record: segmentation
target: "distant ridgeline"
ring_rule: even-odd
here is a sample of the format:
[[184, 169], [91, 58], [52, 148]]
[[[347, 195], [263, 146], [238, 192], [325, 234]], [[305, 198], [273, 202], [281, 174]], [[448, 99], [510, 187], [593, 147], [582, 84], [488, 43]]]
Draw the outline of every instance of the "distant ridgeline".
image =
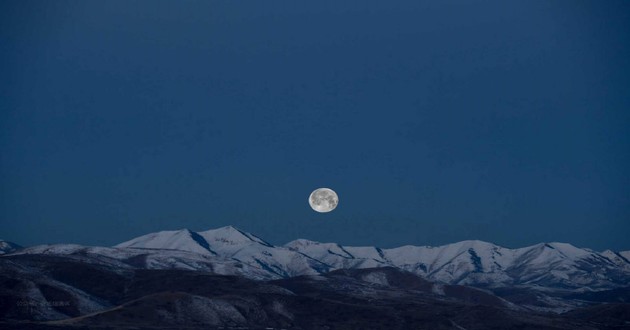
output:
[[[133, 260], [133, 266], [154, 269], [168, 268], [205, 270], [220, 274], [245, 276], [254, 279], [276, 279], [302, 275], [317, 275], [337, 269], [354, 269], [380, 267], [395, 267], [441, 283], [481, 286], [485, 287], [528, 286], [589, 291], [623, 287], [630, 283], [630, 251], [614, 252], [609, 250], [601, 252], [578, 248], [566, 243], [544, 243], [517, 249], [509, 249], [481, 241], [464, 241], [439, 247], [417, 246], [405, 246], [389, 249], [344, 246], [334, 243], [322, 243], [301, 239], [290, 242], [282, 246], [275, 246], [254, 235], [230, 226], [201, 232], [194, 232], [189, 230], [165, 231], [148, 234], [117, 245], [112, 248], [71, 245], [44, 245], [17, 250], [17, 254], [45, 254], [78, 255], [87, 259], [100, 255], [125, 265], [125, 260]], [[5, 242], [3, 246], [13, 246], [4, 251], [14, 251], [18, 246]]]

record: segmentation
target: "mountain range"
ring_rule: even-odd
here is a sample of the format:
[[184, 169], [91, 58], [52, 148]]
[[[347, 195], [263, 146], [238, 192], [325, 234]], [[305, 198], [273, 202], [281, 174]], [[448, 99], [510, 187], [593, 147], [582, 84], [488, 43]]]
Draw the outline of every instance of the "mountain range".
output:
[[[331, 300], [346, 307], [347, 299], [356, 299], [367, 308], [375, 298], [380, 301], [386, 296], [385, 310], [400, 305], [409, 307], [429, 302], [449, 305], [445, 309], [472, 305], [491, 306], [505, 313], [505, 322], [526, 322], [518, 314], [524, 311], [540, 318], [538, 326], [532, 323], [531, 328], [553, 328], [556, 316], [577, 315], [590, 321], [592, 317], [630, 311], [630, 251], [595, 251], [561, 243], [543, 243], [523, 248], [511, 249], [480, 241], [464, 241], [437, 247], [408, 246], [386, 249], [375, 247], [356, 247], [299, 239], [277, 247], [254, 234], [230, 226], [201, 232], [185, 229], [147, 234], [111, 247], [98, 247], [67, 244], [42, 245], [23, 248], [13, 243], [0, 240], [0, 279], [2, 283], [0, 317], [12, 321], [3, 325], [24, 328], [24, 322], [44, 321], [47, 327], [96, 324], [98, 319], [120, 318], [119, 313], [111, 310], [134, 310], [128, 304], [140, 298], [139, 304], [156, 304], [156, 300], [191, 304], [203, 309], [212, 306], [213, 320], [169, 309], [170, 317], [186, 317], [187, 322], [227, 326], [259, 326], [286, 327], [290, 325], [309, 328], [301, 317], [299, 321], [294, 315], [305, 311], [286, 305], [286, 295]], [[206, 301], [218, 298], [199, 288], [180, 288], [181, 284], [161, 287], [158, 282], [149, 290], [135, 281], [144, 275], [151, 281], [159, 278], [166, 283], [182, 277], [204, 276], [210, 282], [236, 277], [245, 286], [283, 296], [282, 302], [270, 302], [275, 308], [250, 307], [268, 315], [268, 321], [256, 321], [233, 302]], [[73, 302], [71, 307], [49, 306], [50, 297]], [[630, 320], [607, 317], [603, 324], [630, 325]], [[470, 321], [450, 319], [445, 327], [457, 329]], [[591, 312], [593, 308], [601, 308], [602, 303], [622, 304], [610, 310]], [[242, 297], [243, 293], [236, 284], [228, 294]], [[20, 301], [39, 302], [29, 305], [28, 312], [18, 306]], [[129, 293], [137, 285], [144, 295]], [[226, 309], [234, 308], [240, 312], [223, 315]], [[416, 311], [409, 315], [402, 311], [400, 317], [417, 317]], [[136, 318], [123, 324], [136, 326]], [[256, 299], [267, 299], [260, 291]], [[303, 308], [314, 308], [309, 300]], [[575, 328], [590, 325], [577, 322]]]
[[79, 251], [120, 260], [133, 255], [138, 259], [143, 259], [143, 267], [154, 269], [167, 268], [190, 269], [206, 269], [209, 261], [214, 269], [222, 263], [222, 273], [242, 275], [254, 279], [275, 279], [303, 275], [315, 275], [338, 269], [355, 269], [379, 267], [394, 267], [414, 273], [433, 281], [454, 284], [495, 287], [522, 285], [585, 291], [608, 289], [626, 285], [630, 276], [630, 251], [615, 252], [608, 250], [601, 252], [576, 247], [566, 243], [542, 243], [518, 249], [510, 249], [481, 241], [469, 240], [437, 247], [409, 245], [391, 249], [345, 246], [335, 243], [323, 243], [302, 239], [295, 240], [282, 246], [275, 246], [256, 236], [231, 226], [200, 232], [188, 230], [164, 231], [144, 235], [108, 248], [86, 247], [75, 245], [42, 245], [23, 249], [13, 253], [30, 254], [75, 254]]

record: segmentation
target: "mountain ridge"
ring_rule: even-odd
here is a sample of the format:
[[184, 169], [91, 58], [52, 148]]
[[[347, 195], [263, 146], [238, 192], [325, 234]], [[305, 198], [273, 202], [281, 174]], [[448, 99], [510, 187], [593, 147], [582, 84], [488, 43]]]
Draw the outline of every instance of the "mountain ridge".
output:
[[83, 253], [125, 262], [129, 258], [136, 264], [152, 269], [170, 268], [218, 271], [222, 274], [235, 274], [256, 279], [274, 279], [305, 275], [316, 275], [339, 269], [359, 269], [381, 267], [395, 267], [441, 283], [485, 287], [507, 287], [520, 286], [550, 288], [554, 290], [571, 290], [594, 291], [620, 287], [630, 282], [630, 255], [624, 251], [616, 252], [608, 250], [601, 252], [576, 247], [568, 243], [554, 242], [537, 244], [526, 247], [511, 249], [480, 240], [467, 240], [435, 247], [406, 245], [399, 247], [385, 249], [374, 246], [346, 246], [336, 243], [325, 243], [304, 239], [298, 239], [276, 246], [255, 235], [232, 226], [196, 232], [188, 229], [162, 231], [146, 234], [118, 244], [111, 248], [83, 248], [78, 245], [45, 245], [17, 250], [12, 253], [76, 255]]
[[551, 242], [541, 242], [521, 247], [510, 248], [487, 241], [474, 239], [470, 239], [439, 245], [420, 245], [406, 244], [389, 248], [385, 248], [378, 246], [361, 246], [345, 245], [335, 242], [321, 242], [306, 238], [297, 238], [283, 244], [273, 244], [268, 242], [256, 235], [248, 232], [238, 227], [231, 225], [230, 225], [202, 231], [197, 231], [187, 228], [159, 231], [139, 236], [115, 245], [113, 246], [117, 246], [141, 237], [157, 233], [166, 232], [187, 231], [200, 234], [206, 232], [232, 231], [237, 232], [246, 237], [251, 236], [267, 245], [276, 247], [285, 246], [297, 241], [301, 241], [322, 244], [337, 244], [346, 247], [372, 247], [382, 249], [393, 249], [407, 247], [436, 248], [444, 247], [450, 245], [462, 243], [475, 243], [488, 244], [502, 248], [513, 250], [527, 248], [547, 244], [552, 246], [557, 245], [564, 245], [583, 250], [601, 253], [607, 251], [612, 251], [616, 253], [623, 253], [630, 256], [630, 250], [617, 250], [607, 249], [600, 251], [589, 248], [585, 248], [579, 247], [568, 242], [553, 241]]

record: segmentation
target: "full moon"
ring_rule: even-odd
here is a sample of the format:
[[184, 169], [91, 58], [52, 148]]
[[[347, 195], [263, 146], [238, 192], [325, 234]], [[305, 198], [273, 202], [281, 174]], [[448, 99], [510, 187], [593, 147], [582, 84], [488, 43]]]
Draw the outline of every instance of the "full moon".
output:
[[309, 197], [309, 203], [312, 209], [317, 212], [324, 213], [329, 212], [333, 210], [337, 207], [339, 200], [337, 195], [332, 189], [326, 188], [318, 188], [311, 193]]

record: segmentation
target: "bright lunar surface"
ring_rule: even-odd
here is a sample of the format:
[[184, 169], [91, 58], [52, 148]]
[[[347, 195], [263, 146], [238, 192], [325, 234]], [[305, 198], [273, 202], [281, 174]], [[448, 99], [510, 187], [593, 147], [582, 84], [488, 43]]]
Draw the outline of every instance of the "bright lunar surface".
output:
[[329, 212], [333, 210], [337, 207], [339, 200], [337, 194], [332, 190], [328, 188], [319, 188], [312, 192], [309, 198], [309, 203], [313, 210], [318, 212], [323, 213]]

